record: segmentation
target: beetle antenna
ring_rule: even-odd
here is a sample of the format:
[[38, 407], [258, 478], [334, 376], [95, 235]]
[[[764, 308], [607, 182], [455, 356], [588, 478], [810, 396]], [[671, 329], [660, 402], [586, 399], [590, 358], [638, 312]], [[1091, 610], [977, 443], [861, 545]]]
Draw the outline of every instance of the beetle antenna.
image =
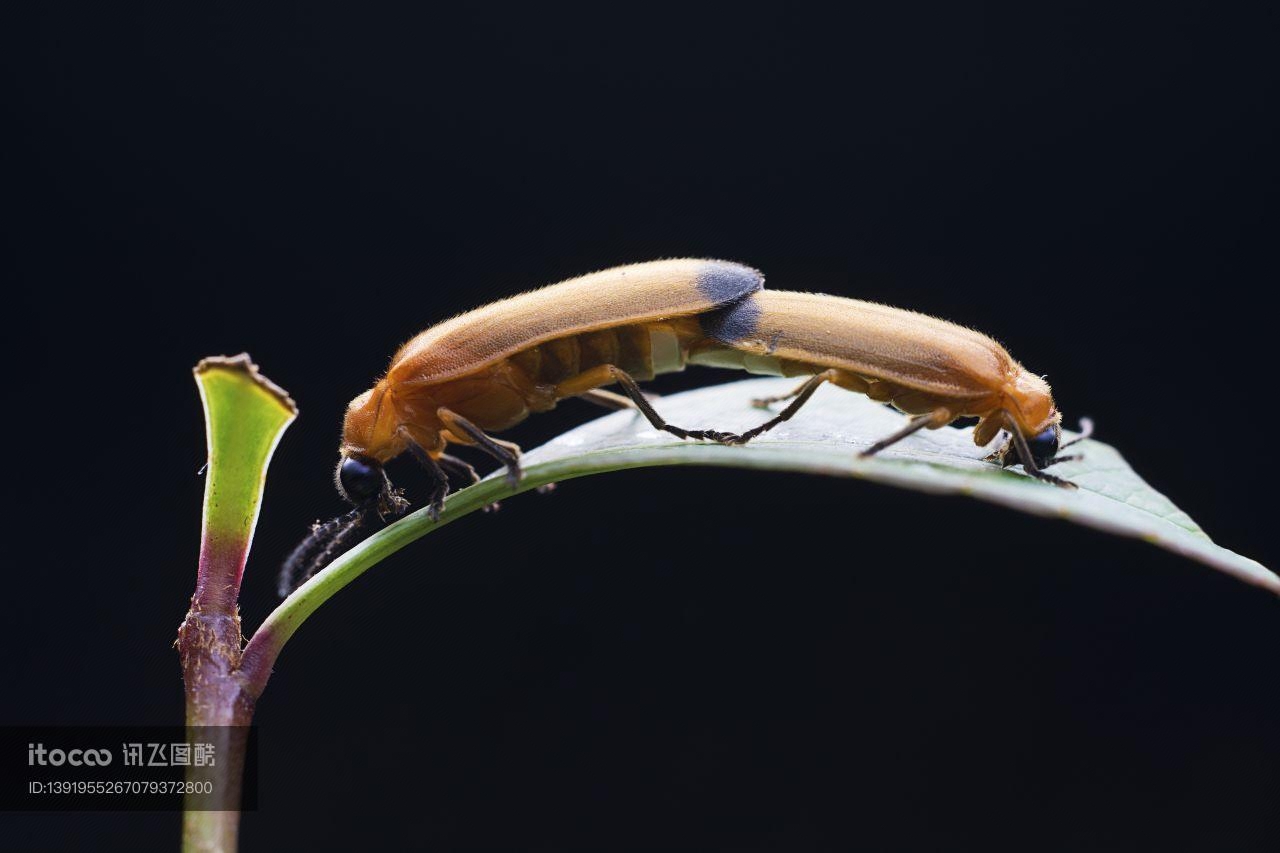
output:
[[304, 583], [319, 571], [332, 562], [335, 556], [345, 551], [345, 546], [350, 538], [361, 529], [371, 517], [377, 517], [375, 513], [367, 509], [359, 509], [347, 515], [353, 517], [338, 528], [323, 549], [317, 553], [302, 576], [298, 580], [298, 584]]
[[1060, 445], [1059, 449], [1064, 449], [1071, 446], [1092, 436], [1094, 429], [1094, 422], [1089, 417], [1081, 417], [1079, 420], [1080, 430], [1079, 435], [1072, 439]]
[[331, 554], [358, 529], [363, 525], [370, 513], [370, 507], [358, 507], [345, 514], [323, 523], [314, 523], [310, 533], [289, 555], [282, 566], [278, 579], [278, 593], [283, 599], [326, 564]]

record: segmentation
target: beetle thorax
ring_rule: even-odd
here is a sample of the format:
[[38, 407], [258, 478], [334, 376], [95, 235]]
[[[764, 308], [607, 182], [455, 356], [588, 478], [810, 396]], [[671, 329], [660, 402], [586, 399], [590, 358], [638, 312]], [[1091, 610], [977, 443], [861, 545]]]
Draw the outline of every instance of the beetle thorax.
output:
[[1023, 435], [1034, 436], [1061, 420], [1061, 415], [1057, 412], [1048, 383], [1041, 377], [1019, 367], [1011, 374], [1009, 382], [1006, 387], [1007, 409], [1018, 422], [1018, 426]]
[[347, 456], [361, 456], [384, 462], [396, 456], [403, 451], [403, 439], [396, 434], [400, 419], [385, 379], [350, 402], [344, 420], [341, 452]]

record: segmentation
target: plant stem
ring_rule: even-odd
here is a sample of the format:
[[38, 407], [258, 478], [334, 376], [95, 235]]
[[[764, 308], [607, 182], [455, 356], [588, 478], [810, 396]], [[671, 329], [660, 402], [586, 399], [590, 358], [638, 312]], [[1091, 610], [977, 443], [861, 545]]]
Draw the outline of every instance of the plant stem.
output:
[[[192, 606], [179, 630], [178, 646], [186, 685], [186, 723], [188, 727], [201, 727], [201, 741], [213, 743], [218, 761], [216, 765], [216, 783], [221, 802], [238, 803], [241, 796], [247, 728], [251, 722], [257, 697], [248, 690], [237, 672], [241, 658], [239, 613], [226, 614], [204, 609], [194, 596]], [[211, 811], [194, 809], [194, 798], [188, 796], [188, 807], [184, 809], [183, 849], [189, 851], [235, 851], [237, 844], [239, 812], [234, 810]], [[197, 768], [188, 768], [188, 781], [196, 781]]]
[[[296, 415], [296, 407], [286, 393], [260, 375], [247, 355], [205, 359], [194, 369], [205, 413], [208, 453], [201, 545], [195, 591], [176, 641], [184, 677], [188, 737], [197, 726], [199, 741], [214, 746], [214, 766], [188, 767], [187, 781], [212, 781], [215, 797], [188, 795], [184, 808], [183, 850], [228, 853], [236, 849], [247, 735], [261, 686], [249, 685], [240, 672], [243, 644], [238, 607], [239, 591], [259, 512], [267, 465], [283, 431]], [[226, 810], [207, 810], [210, 801], [223, 806]]]

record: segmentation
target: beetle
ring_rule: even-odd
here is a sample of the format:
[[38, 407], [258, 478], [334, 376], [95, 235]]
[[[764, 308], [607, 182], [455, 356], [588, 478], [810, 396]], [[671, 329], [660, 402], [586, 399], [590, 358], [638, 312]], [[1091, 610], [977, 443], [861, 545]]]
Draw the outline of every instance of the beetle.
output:
[[1016, 362], [1000, 344], [982, 333], [927, 315], [876, 303], [820, 294], [763, 290], [701, 318], [707, 336], [725, 348], [704, 347], [689, 360], [694, 363], [743, 368], [750, 372], [809, 377], [787, 395], [753, 401], [758, 407], [791, 400], [773, 419], [725, 441], [741, 445], [792, 417], [824, 382], [869, 396], [912, 416], [902, 429], [871, 445], [859, 455], [870, 456], [924, 428], [938, 429], [961, 417], [979, 417], [972, 436], [976, 445], [986, 446], [1004, 429], [1010, 438], [989, 458], [1005, 467], [1020, 463], [1031, 477], [1074, 489], [1073, 483], [1045, 472], [1044, 468], [1076, 457], [1059, 455], [1060, 450], [1090, 435], [1092, 423], [1082, 419], [1082, 436], [1062, 444], [1061, 417], [1046, 381]]
[[[384, 464], [408, 451], [432, 477], [429, 512], [437, 518], [449, 489], [449, 473], [475, 481], [480, 478], [469, 464], [445, 452], [449, 445], [473, 446], [499, 460], [513, 485], [521, 477], [519, 447], [489, 434], [512, 427], [532, 413], [547, 411], [566, 397], [580, 397], [611, 408], [637, 407], [654, 427], [684, 438], [728, 441], [732, 434], [709, 430], [686, 430], [663, 421], [636, 382], [684, 368], [692, 347], [706, 340], [696, 315], [731, 304], [761, 289], [764, 275], [750, 267], [725, 261], [683, 258], [642, 263], [603, 270], [493, 303], [426, 329], [397, 350], [385, 375], [369, 390], [355, 398], [347, 408], [335, 481], [339, 493], [355, 507], [344, 516], [320, 525], [290, 555], [281, 571], [280, 592], [287, 595], [301, 569], [304, 579], [321, 566], [375, 515], [383, 520], [401, 514], [408, 506], [384, 473]], [[617, 383], [626, 396], [602, 390], [601, 386]]]

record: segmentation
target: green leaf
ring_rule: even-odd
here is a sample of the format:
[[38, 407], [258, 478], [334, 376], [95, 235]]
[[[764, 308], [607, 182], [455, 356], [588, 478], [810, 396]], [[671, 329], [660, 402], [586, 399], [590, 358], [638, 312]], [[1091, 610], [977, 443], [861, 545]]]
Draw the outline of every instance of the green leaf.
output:
[[[223, 609], [236, 602], [239, 583], [259, 513], [267, 466], [283, 433], [298, 412], [288, 394], [261, 375], [246, 353], [231, 357], [204, 358], [193, 370], [205, 412], [208, 455], [202, 530], [202, 546], [197, 588], [198, 602], [207, 594]], [[233, 584], [235, 589], [214, 591], [213, 584]]]
[[[967, 495], [1028, 513], [1067, 520], [1118, 535], [1139, 538], [1280, 594], [1280, 579], [1258, 563], [1219, 546], [1168, 499], [1148, 486], [1110, 445], [1088, 439], [1072, 448], [1084, 458], [1054, 467], [1053, 472], [1076, 483], [1080, 489], [1070, 490], [1033, 480], [1017, 469], [1003, 469], [982, 460], [988, 451], [973, 444], [970, 428], [922, 431], [874, 457], [859, 459], [858, 452], [902, 426], [902, 415], [859, 395], [824, 386], [793, 419], [742, 448], [684, 441], [654, 429], [638, 414], [628, 411], [611, 414], [570, 431], [524, 455], [525, 477], [516, 489], [509, 488], [499, 472], [450, 497], [439, 521], [433, 523], [422, 509], [402, 519], [353, 548], [295, 592], [267, 620], [255, 642], [272, 658], [300, 623], [324, 601], [382, 559], [424, 535], [494, 501], [548, 483], [615, 470], [662, 465], [698, 465], [801, 472], [870, 480], [931, 493]], [[706, 427], [742, 431], [769, 417], [751, 405], [751, 399], [788, 392], [798, 379], [756, 379], [710, 387], [658, 399], [655, 405], [668, 421], [690, 428]]]

